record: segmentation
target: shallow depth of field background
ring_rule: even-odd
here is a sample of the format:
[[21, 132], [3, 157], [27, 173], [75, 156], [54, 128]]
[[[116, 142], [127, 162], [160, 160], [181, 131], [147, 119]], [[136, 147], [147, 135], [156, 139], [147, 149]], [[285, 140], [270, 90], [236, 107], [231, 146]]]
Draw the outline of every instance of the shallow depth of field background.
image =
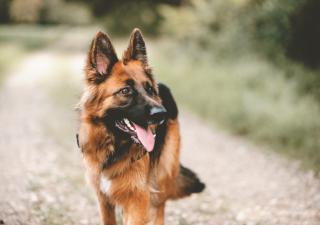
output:
[[[0, 65], [1, 83], [6, 79], [5, 73], [19, 61], [34, 51], [44, 48], [63, 37], [66, 32], [74, 35], [74, 41], [80, 43], [61, 49], [67, 52], [77, 51], [85, 52], [94, 33], [101, 29], [110, 35], [116, 46], [120, 44], [122, 51], [127, 43], [128, 35], [134, 27], [139, 27], [145, 35], [151, 62], [158, 79], [168, 84], [172, 89], [180, 104], [196, 113], [207, 121], [237, 134], [245, 136], [252, 140], [285, 154], [303, 161], [305, 165], [318, 171], [320, 167], [320, 102], [320, 76], [319, 72], [320, 60], [320, 29], [318, 25], [320, 18], [320, 3], [316, 0], [283, 1], [269, 0], [222, 0], [202, 1], [164, 0], [150, 1], [58, 0], [0, 0]], [[69, 107], [77, 101], [70, 92]], [[64, 85], [67, 78], [57, 73], [57, 77]], [[54, 96], [59, 101], [66, 101], [67, 96]], [[122, 53], [117, 49], [119, 56]]]
[[[71, 55], [75, 55], [82, 60], [95, 33], [100, 30], [108, 33], [116, 47], [119, 57], [127, 45], [130, 32], [135, 27], [140, 27], [145, 37], [150, 63], [154, 69], [155, 78], [170, 87], [181, 109], [194, 113], [207, 124], [243, 138], [269, 151], [275, 151], [291, 159], [301, 162], [301, 168], [320, 172], [320, 6], [320, 2], [316, 0], [189, 0], [128, 0], [124, 1], [104, 0], [0, 0], [0, 89], [10, 77], [11, 72], [18, 69], [19, 63], [38, 52], [59, 52], [59, 57], [50, 73], [55, 74], [54, 80], [44, 80], [43, 85], [51, 99], [54, 108], [61, 107], [69, 111], [73, 110], [81, 93], [83, 74], [78, 64], [72, 64]], [[77, 121], [61, 115], [61, 120], [46, 128], [67, 142], [74, 142], [74, 133]], [[35, 61], [34, 70], [41, 69], [46, 59], [42, 58], [39, 65]], [[66, 125], [62, 132], [59, 128], [61, 123]]]

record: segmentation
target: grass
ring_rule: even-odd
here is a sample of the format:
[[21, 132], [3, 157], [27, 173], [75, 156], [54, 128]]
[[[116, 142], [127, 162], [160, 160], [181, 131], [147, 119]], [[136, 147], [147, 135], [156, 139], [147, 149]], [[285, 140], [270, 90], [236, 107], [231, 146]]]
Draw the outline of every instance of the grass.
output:
[[3, 82], [9, 69], [18, 64], [19, 61], [25, 56], [48, 45], [59, 38], [60, 35], [65, 28], [63, 27], [43, 27], [27, 25], [21, 25], [11, 26], [1, 25], [0, 28], [0, 86]]
[[[242, 135], [256, 142], [271, 148], [290, 157], [300, 160], [304, 167], [320, 171], [320, 142], [319, 138], [320, 132], [320, 108], [316, 99], [310, 94], [302, 94], [299, 90], [299, 82], [295, 79], [286, 78], [287, 69], [278, 67], [258, 56], [249, 52], [236, 59], [221, 58], [201, 53], [194, 57], [195, 51], [186, 51], [178, 48], [171, 44], [157, 43], [151, 51], [157, 78], [170, 86], [178, 101], [210, 123], [224, 128], [236, 134]], [[297, 73], [306, 72], [298, 68]], [[286, 65], [292, 69], [294, 65]]]
[[18, 46], [11, 43], [0, 43], [0, 87], [3, 82], [6, 76], [6, 73], [10, 67], [11, 68], [17, 61], [17, 60], [21, 59], [25, 52], [21, 47], [22, 46]]
[[60, 26], [46, 26], [24, 25], [2, 25], [0, 28], [0, 43], [12, 43], [20, 45], [24, 48], [29, 51], [38, 49], [49, 44], [58, 39], [61, 34], [65, 31], [66, 27]]

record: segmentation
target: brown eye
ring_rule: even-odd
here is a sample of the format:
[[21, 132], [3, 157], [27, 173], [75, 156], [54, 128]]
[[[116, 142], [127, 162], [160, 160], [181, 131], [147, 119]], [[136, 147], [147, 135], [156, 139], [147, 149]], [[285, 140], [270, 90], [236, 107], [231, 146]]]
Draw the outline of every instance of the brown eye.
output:
[[132, 91], [130, 87], [126, 87], [122, 89], [121, 88], [120, 93], [123, 95], [129, 95], [133, 92]]

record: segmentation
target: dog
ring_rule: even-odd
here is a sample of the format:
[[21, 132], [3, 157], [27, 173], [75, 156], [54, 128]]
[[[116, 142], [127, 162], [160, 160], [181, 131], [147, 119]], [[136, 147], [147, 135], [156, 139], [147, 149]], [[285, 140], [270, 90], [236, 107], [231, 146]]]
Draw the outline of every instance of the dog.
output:
[[176, 199], [202, 192], [205, 186], [193, 172], [180, 164], [179, 160], [180, 150], [180, 137], [177, 106], [169, 88], [163, 84], [156, 82], [151, 69], [148, 63], [145, 42], [141, 31], [137, 28], [131, 33], [129, 45], [119, 61], [109, 36], [102, 32], [98, 32], [93, 40], [88, 53], [85, 69], [85, 88], [79, 104], [80, 112], [79, 145], [81, 149], [88, 177], [96, 194], [99, 206], [102, 225], [116, 225], [115, 207], [121, 207], [123, 214], [123, 224], [128, 225], [142, 225], [149, 224], [164, 225], [164, 213], [166, 200]]

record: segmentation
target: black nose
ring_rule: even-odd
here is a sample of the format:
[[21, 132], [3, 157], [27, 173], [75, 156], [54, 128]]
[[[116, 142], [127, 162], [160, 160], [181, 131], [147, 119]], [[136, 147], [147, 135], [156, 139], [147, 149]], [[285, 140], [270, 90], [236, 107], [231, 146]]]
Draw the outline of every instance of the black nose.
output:
[[163, 107], [155, 106], [157, 107], [152, 107], [150, 110], [150, 115], [149, 113], [150, 118], [150, 122], [154, 124], [154, 123], [159, 124], [163, 123], [166, 117], [166, 113], [167, 113], [166, 109]]

